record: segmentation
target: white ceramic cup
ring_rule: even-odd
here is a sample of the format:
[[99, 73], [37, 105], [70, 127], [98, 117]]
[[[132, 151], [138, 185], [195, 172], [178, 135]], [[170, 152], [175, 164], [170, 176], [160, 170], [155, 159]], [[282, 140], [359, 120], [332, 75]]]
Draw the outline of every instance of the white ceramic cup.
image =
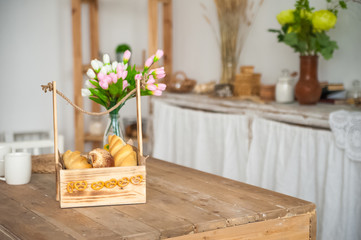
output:
[[8, 146], [0, 145], [0, 177], [3, 177], [5, 172], [4, 158], [6, 154], [10, 153], [11, 152], [11, 148]]
[[8, 146], [4, 145], [0, 145], [0, 160], [3, 160], [5, 155], [6, 155], [6, 154], [11, 152], [11, 148]]
[[8, 184], [13, 185], [17, 185], [26, 184], [30, 182], [32, 168], [31, 157], [30, 153], [22, 152], [18, 152], [14, 153], [9, 153], [5, 155], [5, 178], [0, 178], [0, 180], [4, 180]]

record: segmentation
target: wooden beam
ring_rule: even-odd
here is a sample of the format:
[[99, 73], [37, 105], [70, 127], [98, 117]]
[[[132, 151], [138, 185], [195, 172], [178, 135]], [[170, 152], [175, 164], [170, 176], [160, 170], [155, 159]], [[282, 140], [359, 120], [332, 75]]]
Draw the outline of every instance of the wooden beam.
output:
[[[83, 78], [82, 69], [82, 57], [81, 34], [81, 0], [72, 0], [72, 23], [73, 29], [72, 27], [73, 39], [73, 77], [74, 99], [74, 103], [79, 106], [83, 106], [83, 100], [81, 94], [82, 82]], [[74, 120], [75, 138], [75, 149], [76, 149], [82, 152], [84, 149], [84, 134], [83, 136], [84, 128], [84, 118], [82, 113], [74, 109], [74, 114], [75, 122]]]
[[169, 82], [172, 74], [172, 26], [173, 28], [172, 19], [172, 0], [169, 0], [163, 3], [163, 42], [164, 48], [163, 46], [164, 54], [164, 65], [165, 71], [167, 75], [165, 79], [164, 80], [166, 84]]
[[153, 54], [155, 54], [155, 53], [158, 48], [158, 0], [148, 0], [148, 36], [149, 40], [148, 45], [148, 57]]
[[[89, 6], [90, 36], [90, 44], [91, 60], [97, 58], [99, 58], [99, 33], [98, 12], [98, 0], [93, 0], [89, 2]], [[95, 112], [99, 112], [100, 110], [100, 106], [98, 103], [92, 102], [92, 111]]]

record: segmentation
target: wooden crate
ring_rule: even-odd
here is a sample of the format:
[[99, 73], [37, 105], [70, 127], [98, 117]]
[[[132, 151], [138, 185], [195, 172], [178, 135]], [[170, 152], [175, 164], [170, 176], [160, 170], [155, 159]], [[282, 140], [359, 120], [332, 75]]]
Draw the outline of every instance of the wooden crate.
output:
[[56, 86], [56, 82], [52, 82], [53, 94], [53, 108], [54, 130], [54, 153], [56, 173], [56, 200], [60, 202], [60, 208], [81, 207], [99, 206], [110, 205], [131, 204], [146, 203], [146, 168], [145, 163], [146, 157], [143, 156], [142, 129], [140, 95], [140, 81], [137, 81], [136, 93], [137, 109], [137, 129], [138, 149], [133, 147], [137, 154], [137, 166], [125, 167], [92, 168], [82, 169], [65, 169], [63, 161], [58, 151], [57, 135]]
[[75, 207], [96, 206], [145, 203], [146, 201], [146, 168], [144, 164], [143, 166], [123, 167], [96, 168], [82, 169], [75, 169], [71, 170], [65, 169], [61, 169], [59, 175], [60, 183], [60, 207], [63, 208]]

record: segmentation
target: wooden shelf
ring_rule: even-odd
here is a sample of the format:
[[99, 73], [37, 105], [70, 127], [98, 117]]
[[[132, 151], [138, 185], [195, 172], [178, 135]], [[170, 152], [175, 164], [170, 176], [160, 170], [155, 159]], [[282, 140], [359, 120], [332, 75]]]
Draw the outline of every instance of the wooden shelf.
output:
[[102, 142], [103, 140], [103, 135], [93, 135], [89, 133], [85, 133], [84, 136], [84, 141], [87, 142], [87, 141], [90, 142]]
[[[98, 14], [98, 0], [72, 0], [72, 15], [73, 37], [73, 62], [74, 70], [73, 75], [74, 99], [74, 103], [80, 107], [83, 107], [83, 98], [80, 94], [83, 84], [83, 76], [91, 66], [83, 64], [82, 59], [82, 47], [81, 24], [81, 16], [82, 4], [88, 4], [89, 8], [89, 22], [90, 36], [86, 37], [90, 40], [90, 55], [91, 59], [100, 58], [99, 53], [99, 37]], [[158, 40], [158, 8], [159, 2], [162, 6], [163, 14], [162, 28], [163, 26], [163, 34], [164, 66], [168, 76], [172, 76], [172, 0], [148, 0], [148, 54], [154, 54], [158, 48], [159, 45]], [[84, 151], [84, 142], [93, 142], [93, 145], [98, 145], [102, 140], [103, 136], [95, 136], [84, 132], [84, 114], [74, 109], [75, 149], [80, 151]], [[92, 101], [92, 112], [100, 112], [100, 105]], [[143, 60], [145, 55], [143, 51]], [[138, 70], [144, 70], [142, 68]]]

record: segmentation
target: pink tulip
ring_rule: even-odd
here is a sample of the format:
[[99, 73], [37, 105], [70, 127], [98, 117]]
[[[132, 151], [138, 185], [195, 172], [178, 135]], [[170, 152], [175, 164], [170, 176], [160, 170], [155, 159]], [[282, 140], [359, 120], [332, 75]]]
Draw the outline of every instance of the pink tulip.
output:
[[100, 73], [98, 73], [97, 77], [99, 82], [104, 80], [105, 76], [101, 71]]
[[105, 81], [100, 81], [99, 83], [100, 87], [104, 89], [105, 90], [109, 89], [108, 88], [108, 83]]
[[154, 61], [158, 61], [161, 57], [162, 59], [162, 57], [164, 54], [163, 50], [159, 50], [161, 49], [157, 50], [156, 54], [155, 55]]
[[150, 74], [154, 74], [152, 73], [159, 74], [164, 74], [165, 73], [164, 68], [165, 67], [159, 67], [161, 68], [157, 68], [150, 71]]
[[125, 81], [124, 79], [123, 84], [123, 90], [129, 85], [126, 79]]
[[148, 68], [153, 64], [154, 55], [153, 55], [147, 59], [145, 63], [145, 67]]
[[132, 53], [128, 50], [126, 50], [123, 55], [123, 62], [126, 63], [129, 61], [131, 54]]
[[165, 74], [159, 74], [154, 77], [157, 79], [161, 79], [165, 77], [167, 75]]
[[116, 83], [118, 79], [116, 74], [112, 72], [108, 75], [113, 83]]
[[134, 78], [136, 79], [134, 80], [141, 80], [142, 78], [142, 74], [140, 73], [138, 74], [136, 74]]
[[124, 81], [127, 76], [128, 71], [124, 71], [122, 74], [121, 78], [122, 78]]
[[155, 90], [154, 92], [153, 90], [153, 95], [157, 96], [161, 96], [162, 95], [162, 91], [160, 90]]
[[117, 72], [117, 73], [125, 71], [127, 67], [127, 65], [121, 64], [122, 63], [118, 64], [116, 68]]
[[160, 83], [159, 85], [158, 83], [158, 88], [156, 89], [163, 91], [166, 89], [166, 84], [164, 84]]
[[153, 75], [149, 75], [149, 78], [147, 82], [145, 83], [150, 84], [154, 84], [155, 82]]
[[151, 91], [153, 91], [157, 90], [157, 87], [153, 84], [147, 84], [146, 88]]

